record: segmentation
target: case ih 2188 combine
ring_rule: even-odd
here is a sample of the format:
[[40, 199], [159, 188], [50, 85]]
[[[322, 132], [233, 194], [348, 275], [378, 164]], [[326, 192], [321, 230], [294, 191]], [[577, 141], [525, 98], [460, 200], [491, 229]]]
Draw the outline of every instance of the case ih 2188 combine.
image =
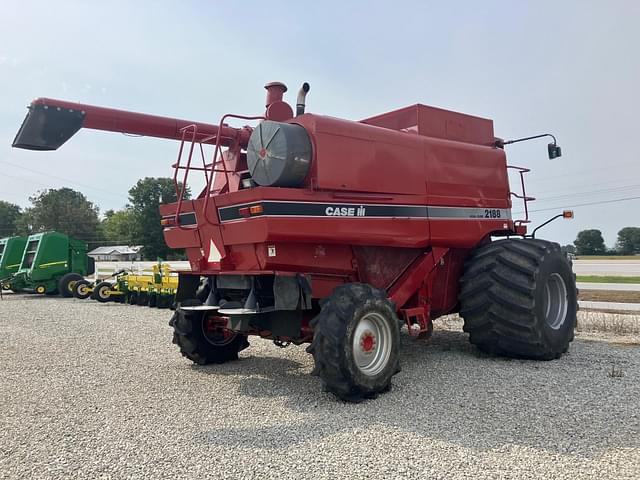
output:
[[[316, 370], [328, 390], [344, 400], [359, 401], [389, 389], [393, 375], [399, 371], [399, 334], [403, 322], [412, 336], [429, 336], [434, 318], [459, 311], [471, 342], [486, 352], [542, 360], [558, 358], [571, 342], [576, 321], [577, 295], [572, 268], [557, 244], [526, 236], [527, 214], [523, 220], [511, 219], [512, 196], [529, 200], [523, 188], [511, 193], [507, 169], [514, 168], [522, 174], [527, 170], [507, 166], [503, 141], [494, 137], [493, 121], [417, 104], [357, 122], [304, 112], [308, 83], [299, 91], [296, 116], [283, 97], [287, 87], [276, 82], [267, 85], [266, 113], [255, 117], [225, 115], [217, 126], [41, 98], [33, 102], [13, 146], [39, 150], [55, 150], [82, 127], [179, 140], [181, 149], [173, 171], [179, 201], [160, 206], [166, 242], [172, 248], [186, 248], [192, 271], [181, 273], [173, 319], [174, 340], [184, 356], [200, 365], [235, 360], [251, 334], [271, 339], [280, 346], [309, 343]], [[206, 186], [195, 199], [184, 199], [185, 187], [195, 173], [204, 177]], [[252, 122], [254, 127], [233, 128], [226, 122]], [[560, 154], [555, 142], [549, 145], [550, 158]], [[206, 144], [214, 151], [210, 158], [204, 154]]]

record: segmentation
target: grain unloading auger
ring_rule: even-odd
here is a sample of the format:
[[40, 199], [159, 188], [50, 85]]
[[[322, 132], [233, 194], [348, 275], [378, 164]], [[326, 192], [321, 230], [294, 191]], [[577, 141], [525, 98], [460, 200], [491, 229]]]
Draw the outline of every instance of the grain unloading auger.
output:
[[[184, 356], [199, 364], [224, 362], [237, 358], [251, 334], [272, 339], [278, 345], [309, 343], [318, 373], [327, 389], [343, 399], [357, 401], [387, 390], [399, 368], [399, 331], [404, 323], [412, 336], [429, 336], [434, 318], [459, 311], [471, 342], [487, 352], [536, 359], [556, 359], [570, 346], [576, 321], [577, 297], [572, 268], [557, 244], [527, 236], [528, 213], [523, 220], [511, 219], [512, 196], [523, 200], [526, 213], [530, 196], [510, 191], [507, 169], [515, 168], [522, 178], [527, 169], [507, 166], [503, 141], [495, 137], [491, 120], [417, 104], [356, 122], [304, 112], [307, 83], [299, 92], [296, 112], [282, 99], [287, 87], [277, 82], [267, 85], [266, 113], [256, 117], [225, 115], [216, 126], [44, 99], [34, 101], [13, 146], [44, 150], [57, 148], [82, 127], [174, 139], [180, 141], [179, 157], [173, 166], [178, 202], [159, 206], [167, 245], [186, 250], [192, 271], [181, 273], [173, 319], [174, 340]], [[195, 199], [184, 199], [183, 191], [194, 169], [204, 176], [205, 187]], [[226, 121], [257, 121], [256, 127], [231, 128]], [[555, 142], [549, 145], [550, 157], [561, 154]], [[205, 157], [203, 145], [213, 145], [213, 157]]]

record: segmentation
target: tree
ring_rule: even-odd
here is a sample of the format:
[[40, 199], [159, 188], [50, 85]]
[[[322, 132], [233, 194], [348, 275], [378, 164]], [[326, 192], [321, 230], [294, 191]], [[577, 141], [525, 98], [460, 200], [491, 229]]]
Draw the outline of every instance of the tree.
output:
[[133, 244], [133, 232], [135, 228], [136, 219], [133, 211], [130, 206], [118, 211], [109, 210], [104, 213], [105, 217], [101, 223], [102, 235], [106, 242], [112, 244], [125, 244], [129, 245]]
[[22, 214], [20, 206], [4, 201], [0, 201], [0, 237], [9, 237], [17, 234], [17, 224]]
[[53, 230], [66, 234], [77, 239], [86, 240], [92, 240], [96, 238], [99, 225], [98, 208], [81, 193], [69, 188], [60, 188], [41, 191], [29, 198], [33, 206], [25, 211], [17, 223], [19, 231], [24, 234]]
[[578, 255], [602, 255], [606, 253], [606, 249], [601, 231], [597, 229], [591, 229], [589, 230], [584, 230], [579, 232], [574, 243], [576, 247]]
[[[175, 186], [172, 178], [155, 178], [147, 177], [139, 180], [129, 191], [129, 199], [134, 220], [132, 231], [132, 240], [137, 244], [144, 246], [144, 256], [148, 259], [154, 259], [158, 257], [166, 259], [172, 250], [166, 246], [162, 232], [163, 228], [160, 223], [161, 217], [159, 211], [159, 204], [177, 202]], [[190, 192], [186, 188], [185, 199], [190, 198]]]
[[618, 232], [618, 235], [616, 248], [620, 254], [629, 255], [640, 254], [640, 227], [625, 227]]
[[568, 244], [561, 247], [561, 251], [566, 254], [574, 254], [575, 256], [576, 251], [576, 247], [572, 244]]

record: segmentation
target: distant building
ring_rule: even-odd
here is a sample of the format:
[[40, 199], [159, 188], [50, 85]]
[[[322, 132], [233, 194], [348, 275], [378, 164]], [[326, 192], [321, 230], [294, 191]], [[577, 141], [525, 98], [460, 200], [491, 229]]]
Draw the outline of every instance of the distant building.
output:
[[103, 246], [88, 252], [88, 256], [92, 257], [97, 261], [138, 261], [142, 259], [141, 251], [143, 247], [141, 246]]

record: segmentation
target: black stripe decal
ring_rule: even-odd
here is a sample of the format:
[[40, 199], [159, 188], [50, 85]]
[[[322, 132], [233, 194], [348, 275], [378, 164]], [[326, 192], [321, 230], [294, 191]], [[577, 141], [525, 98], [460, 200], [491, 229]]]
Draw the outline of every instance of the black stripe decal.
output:
[[248, 215], [241, 215], [240, 210], [252, 205], [261, 205], [264, 211], [260, 214], [250, 216], [299, 216], [322, 217], [349, 217], [372, 218], [437, 218], [511, 220], [511, 209], [463, 207], [420, 206], [381, 204], [354, 204], [332, 203], [290, 202], [264, 201], [252, 202], [252, 203], [219, 208], [218, 213], [222, 222], [248, 218]]

